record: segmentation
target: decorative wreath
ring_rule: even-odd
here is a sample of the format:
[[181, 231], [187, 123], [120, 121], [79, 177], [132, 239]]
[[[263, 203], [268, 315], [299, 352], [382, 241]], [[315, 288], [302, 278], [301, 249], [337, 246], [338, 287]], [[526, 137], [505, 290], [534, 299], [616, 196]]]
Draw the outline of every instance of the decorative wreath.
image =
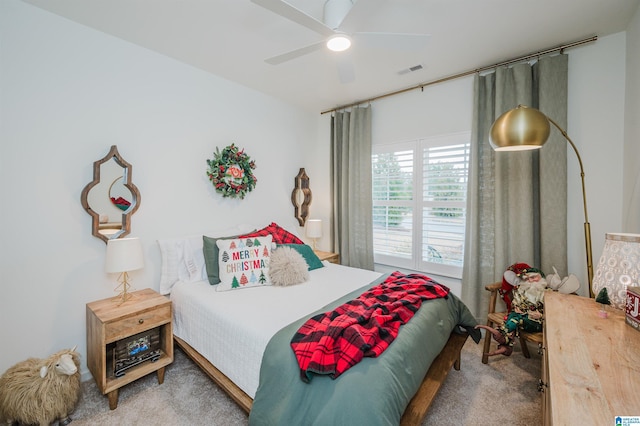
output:
[[244, 149], [240, 150], [233, 143], [223, 149], [221, 153], [217, 147], [212, 160], [207, 159], [207, 163], [209, 167], [207, 174], [215, 189], [225, 197], [239, 198], [244, 199], [247, 192], [251, 192], [257, 183], [257, 179], [253, 174], [252, 170], [256, 168], [255, 162], [250, 160], [250, 156], [244, 153]]

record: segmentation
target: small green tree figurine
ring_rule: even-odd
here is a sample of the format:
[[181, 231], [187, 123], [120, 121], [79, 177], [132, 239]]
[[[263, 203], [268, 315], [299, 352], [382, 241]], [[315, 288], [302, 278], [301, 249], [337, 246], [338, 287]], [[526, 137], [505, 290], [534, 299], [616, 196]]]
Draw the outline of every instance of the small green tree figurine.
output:
[[607, 288], [605, 287], [600, 290], [600, 291], [595, 299], [597, 303], [599, 303], [601, 308], [599, 312], [599, 316], [603, 318], [607, 318], [608, 314], [605, 309], [605, 306], [611, 304], [608, 294]]

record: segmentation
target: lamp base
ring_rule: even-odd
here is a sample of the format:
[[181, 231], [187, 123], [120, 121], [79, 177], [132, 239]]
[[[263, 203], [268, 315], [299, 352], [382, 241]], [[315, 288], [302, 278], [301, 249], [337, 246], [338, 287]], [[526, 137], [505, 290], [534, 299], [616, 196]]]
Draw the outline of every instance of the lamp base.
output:
[[120, 290], [118, 296], [113, 299], [115, 303], [119, 306], [127, 301], [132, 299], [132, 295], [128, 291], [131, 286], [128, 280], [128, 274], [125, 270], [118, 279], [119, 285], [113, 290], [117, 292]]

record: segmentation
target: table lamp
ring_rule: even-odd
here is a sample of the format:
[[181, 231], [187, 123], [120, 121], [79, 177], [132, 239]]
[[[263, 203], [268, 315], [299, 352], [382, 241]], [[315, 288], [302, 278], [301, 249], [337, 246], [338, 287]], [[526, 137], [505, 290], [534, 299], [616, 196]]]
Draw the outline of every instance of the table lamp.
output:
[[316, 251], [316, 240], [322, 237], [322, 220], [318, 219], [308, 219], [306, 226], [306, 233], [307, 237], [311, 238], [313, 243], [313, 250]]
[[116, 299], [119, 305], [129, 300], [131, 296], [128, 292], [130, 286], [128, 272], [143, 268], [144, 264], [142, 248], [139, 238], [123, 238], [119, 239], [111, 239], [107, 241], [107, 249], [105, 263], [105, 271], [108, 273], [120, 273], [118, 280], [118, 285], [114, 291], [121, 291]]
[[605, 234], [605, 243], [602, 255], [598, 263], [593, 283], [594, 293], [598, 294], [602, 289], [606, 287], [608, 296], [612, 307], [624, 310], [627, 297], [626, 292], [627, 286], [638, 286], [640, 279], [640, 234], [612, 233]]

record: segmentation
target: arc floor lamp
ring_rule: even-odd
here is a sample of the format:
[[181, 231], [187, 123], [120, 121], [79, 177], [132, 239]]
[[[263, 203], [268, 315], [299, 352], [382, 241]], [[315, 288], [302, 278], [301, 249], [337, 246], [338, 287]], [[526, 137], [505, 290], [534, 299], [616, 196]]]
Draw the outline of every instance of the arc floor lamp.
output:
[[497, 151], [512, 151], [538, 149], [545, 144], [550, 134], [550, 123], [555, 126], [572, 147], [577, 157], [580, 169], [585, 222], [584, 226], [589, 293], [590, 297], [594, 297], [592, 286], [593, 276], [592, 250], [590, 224], [588, 218], [583, 163], [575, 145], [564, 130], [553, 120], [538, 110], [521, 105], [516, 108], [508, 111], [501, 115], [493, 124], [490, 130], [489, 140], [493, 149]]

